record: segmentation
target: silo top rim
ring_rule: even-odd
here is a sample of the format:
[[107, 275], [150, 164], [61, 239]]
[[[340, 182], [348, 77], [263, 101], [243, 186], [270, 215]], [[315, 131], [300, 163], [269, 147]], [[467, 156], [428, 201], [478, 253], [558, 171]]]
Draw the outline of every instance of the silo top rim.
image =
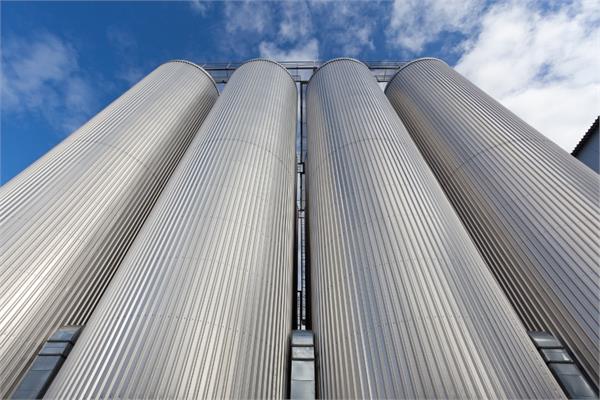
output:
[[406, 63], [399, 68], [394, 74], [388, 82], [384, 91], [386, 93], [388, 88], [391, 83], [402, 70], [409, 66], [422, 61], [437, 61], [447, 65], [448, 64], [444, 61], [438, 58], [432, 57], [421, 57], [423, 58], [418, 58], [409, 62]]
[[254, 58], [244, 62], [240, 65], [237, 67], [239, 68], [246, 64], [253, 62], [257, 62], [260, 61], [273, 63], [283, 69], [288, 75], [292, 81], [295, 87], [296, 85], [296, 81], [287, 68], [280, 63], [276, 61], [270, 59], [264, 58]]
[[367, 68], [369, 68], [364, 63], [357, 59], [348, 57], [339, 57], [337, 58], [331, 59], [319, 66], [310, 78], [308, 84], [310, 84], [310, 81], [316, 76], [318, 72], [326, 66], [332, 63], [340, 61], [350, 61], [355, 62]]
[[182, 63], [190, 65], [197, 68], [198, 69], [202, 72], [209, 78], [218, 94], [219, 91], [217, 85], [213, 77], [205, 70], [201, 67], [199, 65], [187, 60], [179, 59], [174, 59], [168, 61], [162, 64], [175, 63]]

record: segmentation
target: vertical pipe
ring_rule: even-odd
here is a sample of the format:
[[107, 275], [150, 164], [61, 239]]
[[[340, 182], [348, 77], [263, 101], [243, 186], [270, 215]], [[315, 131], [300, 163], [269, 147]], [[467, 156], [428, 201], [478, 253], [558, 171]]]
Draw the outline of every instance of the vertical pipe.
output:
[[488, 265], [496, 276], [528, 329], [549, 331], [564, 341], [587, 372], [598, 384], [600, 345], [600, 255], [598, 237], [600, 230], [598, 209], [600, 180], [597, 174], [567, 153], [439, 60], [422, 59], [411, 63], [400, 70], [385, 90], [388, 97], [427, 161]]
[[190, 63], [177, 61], [163, 64], [43, 157], [0, 189], [0, 398], [6, 398], [12, 390], [44, 341], [61, 325], [85, 323], [175, 167], [218, 96], [214, 82], [202, 69]]
[[309, 159], [308, 164], [313, 321], [320, 371], [318, 382], [323, 398], [561, 398], [562, 392], [541, 359], [513, 309], [475, 248], [431, 172], [368, 68], [356, 60], [340, 59], [323, 65], [308, 85], [307, 102]]
[[286, 389], [288, 340], [291, 331], [294, 218], [295, 128], [297, 104], [295, 83], [284, 68], [274, 62], [258, 60], [242, 64], [235, 72], [181, 162], [62, 369], [46, 395], [51, 398], [282, 398]]

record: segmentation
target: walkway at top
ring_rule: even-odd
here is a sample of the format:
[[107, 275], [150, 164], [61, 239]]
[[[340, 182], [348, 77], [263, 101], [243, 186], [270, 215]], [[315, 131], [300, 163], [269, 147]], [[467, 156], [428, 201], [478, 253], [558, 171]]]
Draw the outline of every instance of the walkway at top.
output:
[[[327, 61], [286, 61], [279, 63], [286, 67], [296, 82], [303, 83], [307, 83], [312, 74], [323, 64]], [[398, 68], [407, 62], [401, 61], [365, 61], [364, 63], [370, 68], [374, 76], [378, 82], [388, 82], [393, 76]], [[227, 63], [212, 63], [198, 64], [204, 69], [215, 79], [216, 83], [221, 84], [226, 83], [236, 68], [243, 64], [243, 62], [229, 62]]]

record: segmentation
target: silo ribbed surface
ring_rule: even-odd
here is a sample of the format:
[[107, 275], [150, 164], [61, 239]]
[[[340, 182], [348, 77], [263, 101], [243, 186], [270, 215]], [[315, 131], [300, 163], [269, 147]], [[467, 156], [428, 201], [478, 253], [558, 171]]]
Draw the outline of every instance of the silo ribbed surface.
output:
[[291, 328], [295, 166], [296, 86], [286, 70], [274, 62], [259, 60], [243, 64], [234, 73], [168, 184], [77, 343], [46, 396], [50, 398], [76, 398], [99, 397], [124, 398], [280, 398], [285, 395], [287, 371], [287, 346]]
[[436, 176], [484, 258], [492, 270], [528, 329], [550, 331], [566, 342], [589, 374], [598, 380], [600, 329], [600, 279], [598, 234], [600, 230], [598, 208], [600, 181], [597, 174], [556, 145], [439, 60], [423, 59], [412, 63], [400, 70], [386, 89], [387, 95]]
[[307, 103], [309, 156], [308, 165], [313, 326], [318, 354], [320, 397], [329, 398], [560, 398], [562, 392], [529, 339], [522, 324], [474, 246], [414, 143], [368, 69], [357, 61], [345, 59], [330, 62], [317, 71], [308, 86]]
[[43, 157], [0, 189], [0, 333], [0, 397], [5, 398], [17, 382], [21, 374], [44, 341], [61, 325], [85, 323], [160, 193], [218, 96], [214, 82], [201, 68], [185, 62], [169, 62], [159, 67]]

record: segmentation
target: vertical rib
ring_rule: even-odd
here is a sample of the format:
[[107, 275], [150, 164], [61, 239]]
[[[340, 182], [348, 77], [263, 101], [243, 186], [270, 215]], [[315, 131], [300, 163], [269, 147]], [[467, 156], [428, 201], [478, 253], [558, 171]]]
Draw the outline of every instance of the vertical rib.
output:
[[523, 326], [475, 248], [451, 206], [387, 99], [366, 67], [355, 60], [342, 59], [325, 64], [309, 82], [307, 103], [309, 156], [308, 165], [313, 322], [319, 359], [319, 383], [321, 396], [325, 398], [556, 398], [564, 396], [530, 341]]
[[273, 62], [261, 60], [244, 64], [234, 74], [185, 155], [74, 349], [47, 394], [51, 398], [79, 398], [96, 397], [129, 398], [280, 398], [285, 395], [287, 371], [287, 344], [291, 328], [294, 207], [296, 87], [286, 70]]
[[439, 181], [485, 260], [497, 278], [528, 329], [549, 331], [564, 341], [590, 376], [597, 382], [600, 348], [600, 271], [598, 264], [600, 259], [598, 206], [600, 182], [597, 174], [535, 130], [439, 60], [430, 59], [414, 62], [400, 70], [387, 89], [387, 95]]
[[174, 169], [218, 96], [218, 92], [211, 78], [201, 68], [182, 62], [170, 62], [159, 67], [43, 157], [0, 189], [0, 333], [0, 398], [6, 398], [45, 339], [61, 325], [85, 323]]

